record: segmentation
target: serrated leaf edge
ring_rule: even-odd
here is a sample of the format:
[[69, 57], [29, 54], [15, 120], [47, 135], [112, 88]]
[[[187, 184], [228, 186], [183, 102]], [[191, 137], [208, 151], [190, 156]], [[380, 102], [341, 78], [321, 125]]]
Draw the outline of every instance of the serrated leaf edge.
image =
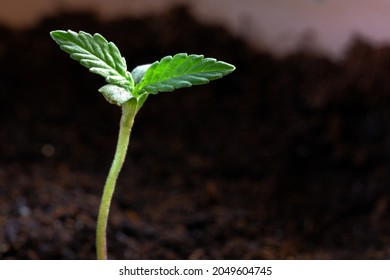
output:
[[[202, 55], [179, 53], [173, 56], [166, 56], [150, 65], [150, 66], [145, 73], [142, 79], [136, 86], [134, 92], [137, 93], [141, 91], [145, 91], [152, 94], [156, 94], [159, 92], [169, 92], [179, 88], [188, 87], [195, 85], [205, 84], [213, 80], [218, 79], [234, 71], [236, 67], [223, 61], [219, 61], [213, 58], [206, 58]], [[166, 67], [163, 72], [158, 76], [162, 77], [169, 67], [169, 62], [175, 59], [185, 58], [187, 59], [188, 57], [195, 58], [197, 62], [204, 60], [199, 71], [188, 73], [189, 70], [194, 68], [192, 67], [198, 63], [191, 63], [182, 74], [148, 84], [144, 84], [145, 78], [146, 77], [150, 80], [154, 79], [157, 72], [155, 69], [162, 64], [166, 64]], [[210, 63], [217, 64], [224, 66], [225, 69], [218, 71], [204, 71]], [[181, 85], [177, 86], [163, 84], [168, 80], [174, 80], [177, 79], [176, 83]], [[192, 83], [183, 79], [186, 75], [196, 79], [196, 83]], [[170, 69], [172, 73], [185, 63], [184, 62]], [[150, 77], [146, 76], [148, 75], [153, 75]]]
[[[51, 37], [55, 40], [62, 50], [68, 53], [72, 59], [79, 61], [79, 63], [88, 68], [90, 72], [97, 74], [105, 78], [106, 82], [112, 84], [127, 88], [131, 91], [134, 87], [134, 82], [131, 75], [127, 70], [127, 66], [125, 58], [121, 55], [119, 50], [113, 42], [109, 42], [101, 35], [98, 33], [92, 34], [82, 31], [77, 32], [70, 30], [66, 31], [62, 30], [58, 30], [50, 32]], [[71, 50], [75, 48], [79, 48], [83, 50], [83, 52], [73, 53]], [[88, 65], [97, 63], [99, 65], [101, 62], [101, 67], [94, 66], [90, 67]], [[71, 41], [65, 36], [69, 34], [72, 39]], [[91, 41], [95, 41], [97, 44], [91, 44]], [[86, 58], [79, 57], [84, 55]], [[88, 63], [89, 61], [93, 63]]]

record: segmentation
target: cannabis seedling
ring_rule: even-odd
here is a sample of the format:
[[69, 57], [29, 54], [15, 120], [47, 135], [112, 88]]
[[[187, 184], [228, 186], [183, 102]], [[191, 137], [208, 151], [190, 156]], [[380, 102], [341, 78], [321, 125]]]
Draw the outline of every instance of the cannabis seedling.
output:
[[136, 67], [131, 73], [127, 70], [126, 61], [121, 55], [115, 44], [107, 41], [104, 37], [99, 34], [92, 35], [82, 31], [78, 32], [57, 30], [50, 33], [51, 36], [63, 51], [69, 53], [71, 58], [78, 61], [91, 72], [104, 77], [107, 84], [99, 89], [108, 102], [120, 106], [122, 110], [118, 140], [114, 158], [105, 184], [99, 210], [96, 235], [96, 250], [98, 259], [107, 259], [106, 231], [110, 205], [117, 179], [124, 162], [129, 142], [131, 130], [133, 125], [135, 116], [150, 94], [156, 94], [160, 92], [170, 92], [176, 89], [196, 85], [205, 84], [212, 80], [220, 78], [236, 70], [233, 65], [211, 58], [206, 58], [202, 55], [188, 55], [184, 53], [180, 53], [173, 56], [167, 56], [156, 62]]

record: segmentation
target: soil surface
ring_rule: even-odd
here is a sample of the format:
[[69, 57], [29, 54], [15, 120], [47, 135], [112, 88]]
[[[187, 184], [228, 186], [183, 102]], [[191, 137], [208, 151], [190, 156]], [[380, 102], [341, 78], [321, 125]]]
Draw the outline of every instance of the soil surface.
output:
[[56, 29], [84, 30], [92, 33], [99, 32], [116, 44], [126, 58], [130, 71], [135, 65], [153, 62], [164, 56], [178, 52], [199, 53], [235, 64], [238, 68], [233, 74], [207, 85], [150, 97], [138, 115], [134, 126], [129, 153], [114, 196], [108, 228], [108, 249], [110, 259], [390, 259], [390, 47], [374, 47], [359, 38], [351, 44], [344, 59], [334, 62], [306, 48], [284, 58], [276, 58], [266, 52], [256, 51], [218, 26], [204, 26], [192, 19], [185, 9], [176, 9], [163, 16], [102, 22], [90, 14], [68, 14], [48, 19], [30, 30], [18, 31], [0, 27], [0, 259], [95, 259], [95, 224], [102, 187], [115, 149], [120, 111], [118, 107], [107, 103], [96, 90], [105, 83], [102, 78], [89, 72], [62, 52], [49, 36], [49, 31]]

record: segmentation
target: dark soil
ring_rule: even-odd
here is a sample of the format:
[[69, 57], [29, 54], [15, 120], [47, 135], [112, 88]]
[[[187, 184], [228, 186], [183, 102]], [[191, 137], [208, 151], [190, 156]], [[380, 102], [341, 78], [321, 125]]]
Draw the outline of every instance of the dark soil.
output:
[[117, 44], [131, 69], [136, 65], [155, 61], [166, 55], [179, 52], [200, 53], [235, 64], [238, 68], [233, 74], [208, 85], [150, 97], [137, 117], [127, 160], [119, 180], [109, 220], [108, 245], [110, 259], [390, 259], [390, 47], [374, 47], [358, 38], [350, 47], [344, 60], [335, 62], [305, 49], [282, 59], [252, 49], [220, 27], [204, 26], [193, 20], [185, 10], [178, 9], [164, 16], [135, 19], [125, 19], [103, 23], [91, 14], [68, 14], [45, 20], [35, 28], [18, 32], [0, 28], [0, 259], [95, 259], [95, 222], [102, 188], [115, 148], [120, 112], [118, 107], [108, 104], [96, 90], [105, 83], [101, 77], [91, 74], [58, 48], [47, 33], [54, 29], [70, 29], [101, 33]]

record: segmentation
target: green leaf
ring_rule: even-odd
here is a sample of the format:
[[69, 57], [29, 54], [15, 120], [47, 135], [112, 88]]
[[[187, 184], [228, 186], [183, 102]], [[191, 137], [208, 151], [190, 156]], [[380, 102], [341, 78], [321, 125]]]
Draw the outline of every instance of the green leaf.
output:
[[144, 76], [147, 70], [151, 65], [152, 64], [147, 64], [138, 66], [136, 68], [135, 67], [131, 73], [135, 83], [137, 84], [140, 83]]
[[104, 37], [97, 33], [92, 36], [91, 34], [81, 31], [77, 33], [70, 30], [66, 31], [59, 30], [50, 32], [51, 37], [59, 44], [61, 49], [70, 54], [70, 57], [78, 61], [92, 72], [104, 77], [107, 83], [116, 85], [132, 90], [134, 86], [134, 82], [131, 75], [127, 70], [126, 61], [121, 55], [115, 44], [107, 41]]
[[180, 53], [173, 56], [166, 56], [159, 62], [152, 63], [146, 71], [141, 81], [137, 84], [134, 92], [138, 95], [140, 91], [155, 94], [159, 92], [169, 92], [179, 88], [188, 87], [195, 85], [205, 84], [212, 80], [220, 78], [234, 71], [236, 69], [233, 65], [211, 58], [206, 58], [202, 55], [188, 55], [185, 53]]

